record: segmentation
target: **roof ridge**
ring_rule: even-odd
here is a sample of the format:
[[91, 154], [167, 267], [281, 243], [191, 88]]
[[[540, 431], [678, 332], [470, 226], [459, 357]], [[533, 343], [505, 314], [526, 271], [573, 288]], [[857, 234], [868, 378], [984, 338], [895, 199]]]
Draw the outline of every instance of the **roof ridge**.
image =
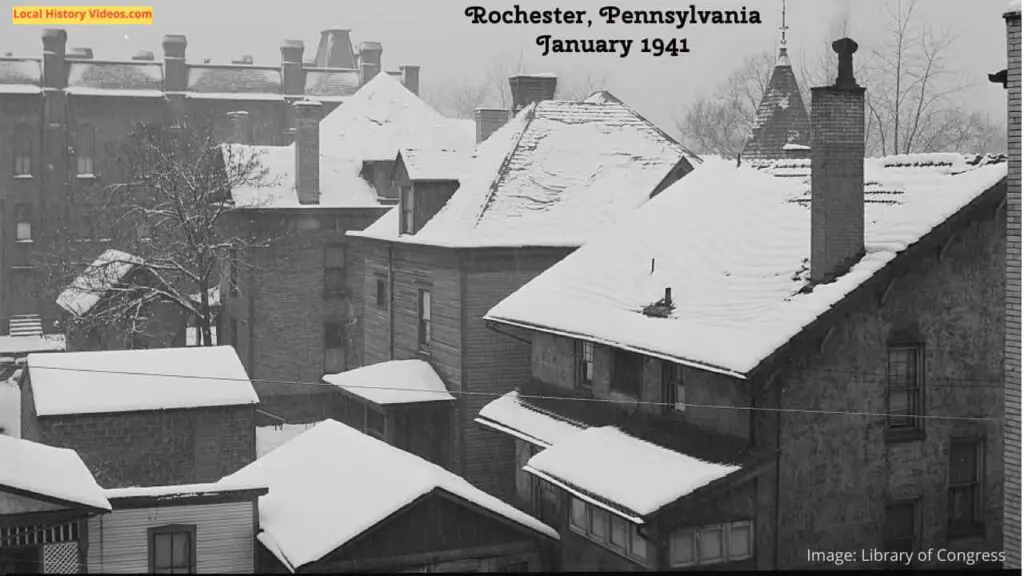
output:
[[524, 121], [519, 133], [502, 162], [499, 166], [497, 172], [497, 177], [492, 181], [485, 199], [482, 206], [474, 219], [474, 226], [478, 225], [492, 204], [501, 185], [508, 173], [507, 168], [519, 147], [522, 140], [536, 116], [538, 104], [534, 102], [525, 112]]

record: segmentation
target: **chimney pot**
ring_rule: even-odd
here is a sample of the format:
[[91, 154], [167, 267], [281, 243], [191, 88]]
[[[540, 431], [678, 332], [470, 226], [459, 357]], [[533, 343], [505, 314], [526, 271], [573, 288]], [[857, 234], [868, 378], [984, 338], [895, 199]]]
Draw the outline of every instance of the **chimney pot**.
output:
[[853, 65], [853, 54], [858, 50], [858, 44], [850, 38], [844, 38], [833, 42], [832, 46], [833, 50], [838, 54], [838, 72], [835, 86], [841, 88], [854, 88], [858, 87], [857, 83], [854, 76]]
[[511, 76], [509, 80], [513, 103], [513, 111], [517, 112], [535, 102], [554, 99], [557, 86], [557, 76], [550, 74], [523, 74]]
[[418, 95], [419, 83], [420, 66], [408, 65], [401, 65], [399, 69], [401, 80], [404, 86], [414, 94]]
[[249, 116], [247, 111], [234, 111], [228, 113], [227, 117], [231, 128], [230, 143], [235, 144], [249, 144]]
[[282, 57], [282, 62], [297, 63], [301, 64], [304, 51], [304, 42], [300, 40], [291, 39], [287, 39], [282, 42], [280, 49]]
[[474, 119], [476, 127], [476, 142], [479, 143], [485, 140], [508, 121], [510, 114], [508, 109], [499, 109], [479, 108], [474, 110]]
[[139, 52], [131, 58], [134, 61], [154, 61], [155, 57], [153, 52], [148, 50], [139, 51]]
[[666, 287], [665, 290], [665, 294], [664, 299], [665, 305], [670, 306], [672, 305], [672, 302], [671, 287]]
[[319, 125], [322, 105], [315, 101], [301, 100], [293, 103], [296, 125], [295, 148], [296, 159], [295, 164], [295, 185], [299, 203], [305, 205], [318, 205], [320, 200], [319, 179], [319, 162], [320, 158], [319, 147]]

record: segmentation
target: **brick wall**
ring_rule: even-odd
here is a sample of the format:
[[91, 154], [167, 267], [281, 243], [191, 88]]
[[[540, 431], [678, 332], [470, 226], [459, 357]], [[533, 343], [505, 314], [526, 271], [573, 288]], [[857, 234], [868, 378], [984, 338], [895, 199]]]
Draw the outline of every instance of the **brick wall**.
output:
[[[1001, 432], [997, 419], [1003, 412], [1002, 371], [1005, 223], [993, 202], [977, 210], [978, 221], [957, 230], [943, 256], [938, 256], [939, 237], [913, 249], [915, 261], [897, 279], [884, 303], [879, 297], [887, 287], [880, 282], [871, 293], [863, 293], [854, 309], [838, 323], [822, 351], [816, 344], [793, 356], [780, 373], [783, 414], [759, 412], [760, 423], [781, 421], [782, 448], [780, 474], [778, 570], [807, 566], [807, 550], [855, 550], [883, 546], [886, 501], [919, 497], [920, 527], [918, 550], [940, 547], [992, 552], [1001, 548], [1003, 466], [999, 451]], [[865, 415], [886, 413], [887, 341], [895, 336], [915, 332], [924, 344], [925, 413], [930, 416], [972, 418], [976, 420], [926, 419], [924, 438], [900, 443], [885, 440], [885, 418]], [[971, 435], [985, 438], [983, 501], [985, 533], [977, 538], [958, 540], [947, 537], [949, 450], [951, 436]], [[765, 441], [774, 438], [774, 428], [757, 426]], [[831, 411], [827, 413], [802, 413], [798, 410]]]
[[1005, 460], [1006, 477], [1005, 490], [1006, 499], [1004, 516], [1005, 534], [1004, 548], [1007, 555], [1006, 568], [1021, 569], [1021, 443], [1021, 202], [1021, 17], [1019, 9], [1015, 14], [1007, 14], [1008, 77], [1007, 81], [1009, 170], [1007, 194], [1006, 309], [1005, 397], [1006, 401]]
[[40, 443], [77, 450], [102, 487], [146, 486], [214, 482], [254, 461], [256, 456], [254, 418], [255, 406], [235, 406], [195, 409], [37, 417], [31, 412]]

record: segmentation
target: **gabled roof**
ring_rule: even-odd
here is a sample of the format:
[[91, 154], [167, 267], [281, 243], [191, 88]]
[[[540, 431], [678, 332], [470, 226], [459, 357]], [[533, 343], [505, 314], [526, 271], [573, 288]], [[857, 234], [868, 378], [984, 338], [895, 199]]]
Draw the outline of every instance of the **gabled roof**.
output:
[[529, 106], [479, 144], [459, 175], [460, 188], [442, 209], [415, 234], [398, 236], [398, 211], [394, 209], [365, 230], [349, 235], [392, 241], [454, 247], [515, 246], [546, 246], [573, 247], [581, 245], [593, 232], [603, 229], [647, 201], [654, 188], [680, 163], [696, 163], [700, 161], [662, 131], [614, 98], [593, 96], [585, 102], [543, 101]]
[[378, 363], [335, 374], [325, 375], [323, 380], [352, 394], [379, 405], [403, 404], [454, 400], [441, 379], [430, 364], [422, 360], [396, 360]]
[[302, 424], [282, 424], [267, 426], [258, 426], [256, 429], [256, 444], [257, 458], [260, 458], [318, 424], [319, 422]]
[[294, 570], [318, 560], [370, 530], [416, 500], [437, 490], [455, 495], [487, 510], [514, 524], [539, 536], [558, 539], [557, 532], [526, 514], [473, 486], [460, 477], [418, 457], [333, 420], [326, 420], [237, 472], [225, 478], [223, 482], [249, 482], [266, 483], [271, 491], [259, 501], [260, 524], [263, 529], [260, 540], [284, 565]]
[[404, 166], [409, 179], [413, 181], [457, 181], [462, 167], [471, 154], [470, 150], [460, 149], [403, 147], [399, 150], [398, 158]]
[[361, 161], [394, 161], [400, 147], [442, 148], [468, 150], [475, 144], [475, 138], [463, 128], [464, 123], [445, 118], [389, 74], [378, 74], [320, 122], [320, 146], [322, 154]]
[[138, 257], [119, 250], [110, 249], [105, 251], [82, 272], [57, 298], [57, 304], [66, 311], [79, 316], [86, 314], [101, 301], [103, 297], [123, 281], [134, 270], [144, 262]]
[[41, 416], [142, 411], [257, 404], [259, 399], [234, 349], [228, 346], [30, 354], [27, 361], [36, 413]]
[[807, 147], [810, 143], [810, 123], [791, 64], [783, 48], [758, 108], [756, 117], [751, 129], [751, 135], [744, 148], [742, 156], [753, 158], [783, 158], [791, 156], [793, 151], [803, 149], [792, 146]]
[[[963, 157], [954, 165], [932, 164], [920, 156], [866, 159], [865, 257], [834, 283], [809, 286], [810, 211], [807, 202], [810, 187], [804, 177], [779, 178], [731, 161], [710, 159], [627, 218], [540, 275], [491, 309], [485, 319], [580, 338], [735, 376], [741, 378], [918, 240], [1007, 177], [1006, 162], [968, 164]], [[676, 309], [667, 319], [644, 316], [643, 308], [661, 299], [669, 287]]]
[[7, 489], [29, 496], [36, 495], [68, 505], [79, 505], [101, 511], [111, 511], [111, 505], [83, 461], [74, 450], [49, 446], [0, 434], [0, 487], [0, 491]]
[[614, 427], [595, 427], [575, 434], [531, 457], [525, 470], [548, 480], [554, 480], [575, 492], [605, 501], [637, 522], [704, 486], [742, 469], [736, 465], [703, 461], [644, 441], [624, 433]]

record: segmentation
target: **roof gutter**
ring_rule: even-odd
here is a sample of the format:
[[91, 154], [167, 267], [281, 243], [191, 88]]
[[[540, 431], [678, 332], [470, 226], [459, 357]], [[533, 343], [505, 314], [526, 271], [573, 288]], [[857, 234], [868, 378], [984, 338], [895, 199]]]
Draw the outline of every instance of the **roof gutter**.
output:
[[633, 516], [599, 501], [592, 497], [551, 476], [528, 465], [521, 468], [527, 472], [552, 484], [572, 494], [578, 498], [607, 511], [634, 524], [643, 526], [645, 522], [643, 518], [638, 516]]

